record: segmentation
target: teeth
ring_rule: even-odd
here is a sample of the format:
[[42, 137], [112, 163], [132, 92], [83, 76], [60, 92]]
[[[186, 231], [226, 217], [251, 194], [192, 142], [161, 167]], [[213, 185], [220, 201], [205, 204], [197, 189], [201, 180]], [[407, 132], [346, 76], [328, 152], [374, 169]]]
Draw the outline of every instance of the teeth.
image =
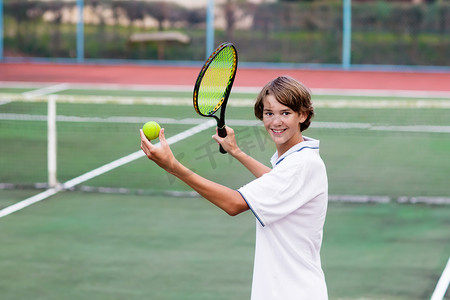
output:
[[280, 133], [284, 131], [285, 130], [273, 130], [273, 132], [278, 133]]

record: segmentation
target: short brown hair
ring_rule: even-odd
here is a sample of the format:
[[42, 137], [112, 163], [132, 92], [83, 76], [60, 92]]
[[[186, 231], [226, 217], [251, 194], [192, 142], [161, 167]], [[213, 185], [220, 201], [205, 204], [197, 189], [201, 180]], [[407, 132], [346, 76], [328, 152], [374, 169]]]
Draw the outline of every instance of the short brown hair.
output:
[[306, 120], [300, 124], [300, 131], [304, 131], [309, 127], [314, 114], [314, 109], [312, 105], [310, 90], [300, 82], [289, 76], [280, 76], [271, 81], [263, 87], [256, 100], [254, 107], [254, 111], [255, 115], [259, 120], [263, 120], [263, 110], [264, 108], [263, 101], [266, 95], [273, 95], [278, 102], [288, 107], [299, 114], [306, 114], [307, 116]]

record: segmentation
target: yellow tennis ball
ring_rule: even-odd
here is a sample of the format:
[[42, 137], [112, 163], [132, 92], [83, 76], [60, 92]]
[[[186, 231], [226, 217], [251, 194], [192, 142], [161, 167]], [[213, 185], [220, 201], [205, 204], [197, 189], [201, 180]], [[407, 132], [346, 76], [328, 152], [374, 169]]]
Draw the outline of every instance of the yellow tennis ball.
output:
[[161, 127], [160, 126], [157, 122], [152, 121], [148, 121], [150, 122], [145, 123], [142, 129], [145, 135], [149, 140], [153, 140], [157, 138], [158, 138]]

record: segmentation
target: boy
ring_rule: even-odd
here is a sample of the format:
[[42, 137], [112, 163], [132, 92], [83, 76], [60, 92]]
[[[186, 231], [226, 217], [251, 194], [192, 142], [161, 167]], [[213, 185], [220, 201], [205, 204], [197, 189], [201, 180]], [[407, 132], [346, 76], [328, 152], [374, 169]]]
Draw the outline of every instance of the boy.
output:
[[319, 141], [304, 137], [301, 133], [308, 128], [314, 114], [309, 89], [291, 77], [283, 76], [275, 79], [267, 84], [258, 95], [254, 108], [255, 116], [262, 121], [266, 130], [275, 144], [277, 150], [271, 159], [272, 169], [262, 164], [240, 150], [236, 142], [233, 129], [227, 127], [227, 137], [221, 138], [217, 134], [212, 137], [231, 155], [243, 164], [257, 178], [236, 191], [222, 185], [210, 181], [194, 173], [178, 162], [173, 155], [165, 139], [163, 128], [160, 133], [161, 147], [156, 147], [149, 142], [141, 130], [141, 147], [148, 157], [168, 172], [182, 180], [206, 199], [233, 216], [250, 209], [256, 217], [256, 242], [252, 289], [252, 300], [287, 300], [291, 299], [320, 300], [327, 299], [327, 290], [323, 272], [321, 267], [320, 252], [328, 199], [328, 184], [325, 166], [319, 154]]

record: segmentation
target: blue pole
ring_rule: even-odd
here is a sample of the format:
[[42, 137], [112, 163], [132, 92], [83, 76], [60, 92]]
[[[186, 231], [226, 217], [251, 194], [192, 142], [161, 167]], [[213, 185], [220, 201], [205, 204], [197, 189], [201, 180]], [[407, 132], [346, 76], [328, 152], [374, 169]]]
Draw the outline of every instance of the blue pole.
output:
[[207, 10], [206, 17], [206, 57], [207, 59], [212, 52], [213, 52], [214, 48], [214, 0], [208, 0]]
[[76, 42], [77, 48], [77, 62], [82, 63], [84, 60], [84, 18], [83, 14], [84, 6], [84, 0], [77, 0], [78, 13], [77, 32]]
[[3, 0], [0, 0], [0, 61], [3, 60], [3, 46], [4, 42], [3, 23]]
[[351, 35], [352, 31], [351, 26], [351, 0], [343, 0], [343, 29], [342, 52], [342, 67], [345, 69], [349, 69], [351, 64]]

